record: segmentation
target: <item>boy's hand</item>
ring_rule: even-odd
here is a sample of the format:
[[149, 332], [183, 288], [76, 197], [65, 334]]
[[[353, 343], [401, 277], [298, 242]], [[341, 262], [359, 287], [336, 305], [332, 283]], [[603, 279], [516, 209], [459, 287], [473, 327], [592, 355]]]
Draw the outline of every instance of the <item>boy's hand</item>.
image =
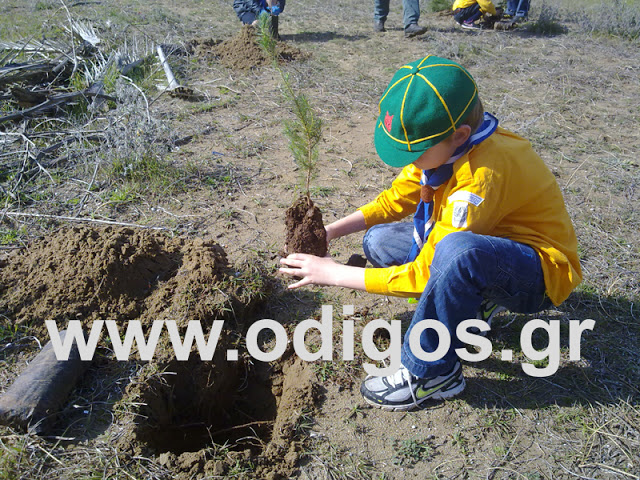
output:
[[280, 260], [280, 263], [286, 266], [279, 269], [280, 272], [287, 275], [302, 278], [297, 282], [289, 285], [288, 289], [293, 289], [312, 284], [328, 286], [339, 286], [363, 290], [365, 289], [364, 278], [364, 269], [360, 268], [343, 265], [336, 262], [331, 257], [319, 257], [307, 254], [294, 253]]
[[290, 268], [282, 267], [278, 270], [284, 274], [301, 278], [298, 282], [292, 284], [287, 288], [294, 289], [306, 285], [312, 284], [321, 285], [334, 285], [331, 282], [333, 276], [331, 272], [339, 266], [334, 260], [329, 257], [320, 257], [312, 255], [296, 253], [288, 256], [280, 260], [281, 264], [285, 265]]

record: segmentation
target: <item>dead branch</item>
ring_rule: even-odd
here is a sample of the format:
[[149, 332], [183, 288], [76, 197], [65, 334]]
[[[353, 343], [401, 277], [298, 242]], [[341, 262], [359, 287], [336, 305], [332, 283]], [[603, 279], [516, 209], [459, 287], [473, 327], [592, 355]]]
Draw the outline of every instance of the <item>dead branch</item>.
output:
[[95, 181], [100, 165], [100, 161], [96, 161], [94, 171], [90, 182], [88, 185], [84, 195], [79, 203], [75, 213], [76, 216], [81, 212], [84, 207], [86, 200], [91, 193], [91, 190]]
[[55, 68], [59, 65], [58, 63], [44, 62], [39, 63], [27, 64], [0, 67], [0, 85], [29, 80], [33, 80], [35, 77], [40, 78], [44, 77], [45, 78], [52, 73]]
[[[4, 41], [0, 42], [0, 49], [4, 50], [39, 53], [40, 52], [54, 52], [63, 53], [68, 49], [62, 44], [53, 42], [45, 39], [44, 41], [33, 40], [26, 42], [10, 42]], [[1, 60], [0, 64], [4, 62]]]
[[41, 218], [61, 221], [80, 222], [84, 222], [101, 224], [117, 226], [130, 227], [153, 230], [171, 230], [165, 227], [148, 226], [137, 224], [122, 222], [118, 222], [106, 220], [93, 219], [89, 218], [72, 217], [52, 215], [20, 212], [1, 212], [0, 218], [6, 216], [13, 218], [14, 217], [22, 217]]
[[1, 117], [0, 118], [0, 124], [7, 122], [25, 118], [29, 118], [70, 102], [78, 98], [95, 97], [101, 97], [113, 101], [118, 101], [115, 97], [110, 96], [99, 93], [91, 92], [89, 88], [82, 91], [69, 93], [50, 97], [44, 102], [36, 106]]
[[26, 107], [31, 107], [42, 103], [46, 101], [51, 92], [47, 90], [28, 90], [22, 87], [18, 86], [11, 87], [11, 96], [15, 99], [19, 106]]
[[100, 43], [100, 39], [92, 26], [69, 18], [70, 28], [64, 25], [63, 27], [67, 32], [78, 35], [82, 40], [95, 47]]

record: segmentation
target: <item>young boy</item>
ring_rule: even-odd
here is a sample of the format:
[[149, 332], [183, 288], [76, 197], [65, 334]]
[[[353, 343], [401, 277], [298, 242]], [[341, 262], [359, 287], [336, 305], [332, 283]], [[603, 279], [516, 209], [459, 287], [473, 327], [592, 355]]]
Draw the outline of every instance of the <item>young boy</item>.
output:
[[480, 29], [481, 27], [475, 23], [482, 15], [498, 16], [496, 8], [491, 0], [455, 0], [452, 6], [453, 14], [454, 18], [458, 24], [467, 29]]
[[[352, 214], [326, 226], [328, 241], [368, 228], [363, 241], [364, 253], [375, 268], [359, 268], [339, 264], [330, 259], [295, 253], [281, 260], [283, 273], [301, 278], [289, 288], [312, 284], [341, 286], [380, 294], [420, 298], [402, 347], [400, 367], [395, 374], [385, 377], [367, 377], [360, 388], [365, 400], [373, 405], [392, 410], [408, 410], [431, 398], [444, 399], [459, 393], [466, 387], [459, 360], [454, 350], [462, 346], [455, 333], [460, 321], [478, 318], [489, 322], [498, 305], [514, 312], [534, 313], [564, 301], [581, 279], [576, 237], [554, 176], [526, 140], [497, 126], [499, 120], [483, 111], [474, 80], [464, 68], [449, 60], [430, 56], [400, 67], [382, 96], [374, 138], [377, 153], [386, 164], [403, 169], [390, 188]], [[426, 318], [444, 323], [452, 341], [447, 353], [438, 361], [423, 361], [413, 353], [409, 340], [412, 327]], [[424, 352], [435, 352], [439, 337], [432, 328], [421, 331], [418, 342]], [[414, 213], [414, 223], [392, 223]]]

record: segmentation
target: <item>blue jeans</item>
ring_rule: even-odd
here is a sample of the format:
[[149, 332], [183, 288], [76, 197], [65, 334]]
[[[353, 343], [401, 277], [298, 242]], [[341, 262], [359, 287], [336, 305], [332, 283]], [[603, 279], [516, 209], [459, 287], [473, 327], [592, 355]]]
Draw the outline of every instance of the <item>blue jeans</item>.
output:
[[[533, 248], [509, 239], [475, 234], [467, 231], [450, 233], [437, 244], [426, 287], [421, 296], [411, 323], [405, 335], [401, 355], [401, 363], [414, 375], [421, 378], [438, 376], [449, 371], [458, 359], [454, 349], [464, 346], [455, 335], [456, 328], [461, 321], [475, 318], [483, 299], [490, 300], [516, 313], [536, 313], [552, 305], [545, 294], [545, 287], [540, 259]], [[364, 252], [374, 267], [385, 267], [403, 264], [412, 244], [413, 225], [409, 223], [395, 223], [374, 226], [367, 231], [363, 241]], [[415, 324], [425, 319], [438, 320], [446, 326], [452, 341], [448, 352], [440, 360], [429, 362], [418, 359], [409, 349], [409, 335]], [[439, 337], [433, 329], [426, 329], [421, 333], [420, 344], [424, 352], [434, 352], [438, 346]]]
[[[405, 28], [412, 24], [417, 24], [420, 17], [420, 11], [419, 0], [403, 0], [403, 23]], [[374, 20], [377, 21], [385, 22], [389, 13], [389, 8], [390, 0], [374, 0]]]
[[529, 9], [529, 0], [508, 0], [507, 3], [505, 13], [506, 14], [514, 16], [518, 16], [527, 17]]

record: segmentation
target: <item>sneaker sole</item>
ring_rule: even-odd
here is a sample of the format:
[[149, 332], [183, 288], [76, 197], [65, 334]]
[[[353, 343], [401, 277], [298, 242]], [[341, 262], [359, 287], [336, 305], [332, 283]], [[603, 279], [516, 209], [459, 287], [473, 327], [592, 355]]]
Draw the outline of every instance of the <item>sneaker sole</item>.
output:
[[365, 397], [363, 397], [367, 403], [373, 406], [386, 411], [408, 411], [419, 407], [428, 400], [442, 400], [453, 397], [461, 393], [466, 388], [466, 382], [464, 377], [461, 377], [461, 382], [459, 382], [453, 387], [446, 390], [440, 390], [431, 395], [417, 401], [417, 406], [413, 403], [406, 405], [383, 405], [376, 403]]

